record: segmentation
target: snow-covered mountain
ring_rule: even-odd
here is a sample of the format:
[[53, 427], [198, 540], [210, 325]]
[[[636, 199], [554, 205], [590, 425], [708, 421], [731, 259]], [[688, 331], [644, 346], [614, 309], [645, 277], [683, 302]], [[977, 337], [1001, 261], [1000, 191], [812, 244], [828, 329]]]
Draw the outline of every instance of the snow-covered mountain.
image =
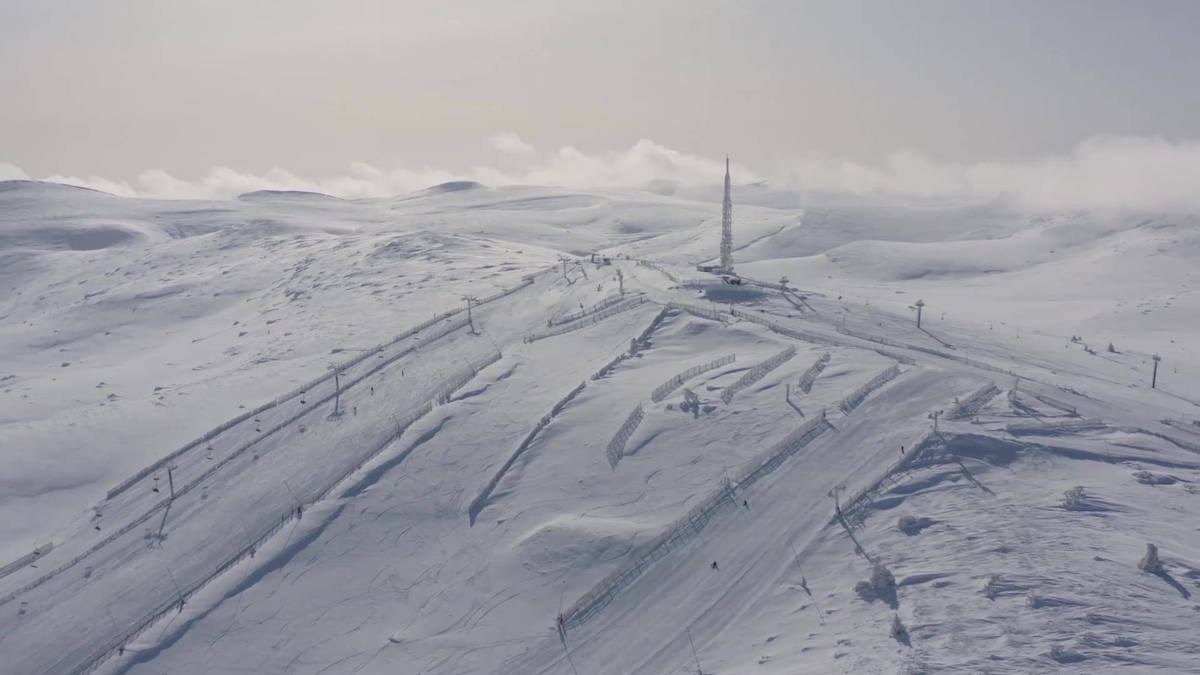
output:
[[[389, 673], [1200, 672], [1194, 629], [1200, 580], [1200, 366], [1196, 216], [1171, 214], [1023, 213], [998, 202], [950, 203], [788, 192], [758, 185], [735, 189], [735, 262], [748, 283], [734, 288], [694, 269], [717, 255], [720, 188], [581, 191], [454, 182], [390, 200], [344, 200], [314, 193], [262, 191], [219, 202], [133, 200], [50, 183], [0, 182], [0, 662], [13, 673]], [[1162, 560], [1138, 569], [1149, 542]], [[910, 307], [924, 301], [921, 328]]]

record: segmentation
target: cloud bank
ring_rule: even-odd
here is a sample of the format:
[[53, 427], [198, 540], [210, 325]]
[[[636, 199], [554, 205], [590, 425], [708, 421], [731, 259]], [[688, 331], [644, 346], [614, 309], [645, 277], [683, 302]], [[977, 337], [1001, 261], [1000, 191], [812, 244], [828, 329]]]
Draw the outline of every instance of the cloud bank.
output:
[[[272, 169], [260, 175], [217, 166], [198, 179], [182, 179], [158, 169], [142, 172], [129, 182], [96, 176], [54, 175], [39, 178], [48, 181], [91, 188], [123, 196], [168, 199], [224, 199], [255, 190], [300, 190], [324, 193], [345, 198], [385, 197], [408, 193], [448, 181], [468, 179], [494, 186], [511, 185], [553, 185], [579, 189], [637, 187], [660, 178], [687, 184], [709, 184], [723, 180], [724, 162], [676, 151], [643, 138], [625, 151], [589, 154], [569, 146], [544, 156], [514, 133], [503, 133], [490, 138], [493, 147], [507, 154], [525, 158], [524, 167], [516, 171], [508, 171], [482, 165], [458, 172], [434, 168], [413, 169], [402, 167], [386, 169], [364, 163], [353, 163], [343, 174], [321, 178], [302, 177], [281, 168]], [[30, 177], [17, 166], [0, 163], [0, 179], [25, 179]], [[759, 180], [758, 175], [739, 165], [737, 174], [745, 180]]]
[[[810, 157], [780, 162], [771, 176], [764, 176], [743, 165], [734, 165], [738, 183], [766, 180], [778, 187], [866, 195], [898, 195], [931, 198], [1001, 198], [1030, 211], [1077, 210], [1200, 211], [1200, 142], [1138, 137], [1096, 137], [1083, 142], [1068, 154], [1021, 162], [983, 162], [971, 164], [942, 162], [912, 151], [896, 152], [875, 165]], [[257, 190], [307, 190], [348, 198], [384, 197], [408, 193], [446, 181], [468, 179], [491, 185], [553, 185], [579, 189], [639, 187], [660, 179], [688, 185], [710, 185], [723, 179], [724, 160], [685, 153], [645, 139], [622, 151], [590, 154], [570, 146], [544, 154], [514, 133], [505, 131], [488, 138], [493, 148], [524, 165], [515, 171], [479, 165], [465, 172], [433, 168], [385, 168], [354, 162], [342, 174], [321, 178], [302, 177], [280, 168], [257, 175], [219, 166], [198, 179], [181, 179], [161, 170], [148, 170], [128, 182], [95, 176], [45, 176], [43, 180], [83, 186], [125, 196], [172, 199], [222, 199]], [[0, 180], [31, 178], [21, 168], [0, 161]]]
[[985, 162], [969, 164], [939, 162], [914, 152], [897, 152], [877, 166], [856, 163], [808, 159], [784, 163], [784, 182], [790, 186], [857, 194], [893, 194], [926, 197], [1005, 197], [1018, 207], [1036, 211], [1083, 209], [1107, 210], [1200, 211], [1200, 141], [1171, 142], [1160, 138], [1128, 137], [1096, 137], [1083, 142], [1069, 155], [1053, 156], [1026, 162]]
[[18, 167], [10, 163], [0, 162], [0, 180], [27, 180], [31, 177]]
[[504, 132], [494, 135], [489, 139], [495, 149], [507, 154], [522, 155], [530, 155], [536, 152], [536, 148], [522, 140], [515, 132]]

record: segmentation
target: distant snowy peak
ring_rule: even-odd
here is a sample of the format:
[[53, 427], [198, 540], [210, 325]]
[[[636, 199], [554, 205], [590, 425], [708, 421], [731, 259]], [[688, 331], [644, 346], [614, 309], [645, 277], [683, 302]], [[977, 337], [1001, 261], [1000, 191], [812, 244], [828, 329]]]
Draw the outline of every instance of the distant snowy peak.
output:
[[156, 229], [140, 223], [136, 217], [130, 217], [129, 200], [97, 190], [44, 181], [10, 180], [0, 182], [0, 254], [12, 251], [91, 251], [130, 244], [158, 234]]
[[392, 199], [396, 202], [405, 202], [424, 199], [444, 195], [467, 194], [477, 191], [487, 190], [488, 186], [469, 180], [455, 180], [445, 182], [412, 192], [398, 195]]
[[480, 189], [486, 187], [482, 184], [474, 181], [466, 180], [459, 180], [455, 181], [450, 181], [439, 184], [426, 189], [423, 192], [432, 194], [450, 192], [456, 192], [468, 190]]
[[0, 193], [9, 193], [26, 192], [30, 194], [46, 194], [75, 192], [90, 193], [96, 195], [115, 196], [108, 193], [90, 188], [54, 182], [31, 180], [0, 180]]
[[318, 192], [295, 190], [258, 190], [238, 195], [237, 199], [247, 201], [285, 200], [294, 201], [321, 201], [325, 200], [338, 201], [344, 201], [342, 198]]

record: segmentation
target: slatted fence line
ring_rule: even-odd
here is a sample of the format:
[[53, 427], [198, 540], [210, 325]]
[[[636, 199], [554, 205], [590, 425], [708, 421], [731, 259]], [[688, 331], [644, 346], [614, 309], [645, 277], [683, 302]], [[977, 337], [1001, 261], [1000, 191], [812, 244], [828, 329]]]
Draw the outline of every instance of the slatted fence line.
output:
[[675, 283], [679, 284], [681, 280], [663, 266], [656, 263], [645, 260], [639, 259], [635, 262], [641, 266], [647, 267], [655, 270], [662, 274]]
[[[20, 595], [38, 586], [77, 564], [88, 556], [141, 525], [170, 504], [172, 497], [168, 496], [151, 506], [146, 512], [117, 529], [91, 547], [0, 599], [0, 605], [5, 604]], [[185, 495], [266, 438], [293, 423], [310, 412], [312, 408], [317, 407], [333, 399], [336, 394], [330, 393], [311, 407], [298, 412], [257, 436], [210, 466], [197, 477], [179, 486], [175, 491], [175, 498]], [[367, 378], [387, 365], [378, 363], [373, 369], [359, 376], [354, 382]], [[438, 391], [443, 393], [449, 390], [449, 385], [443, 385]], [[434, 400], [444, 394], [435, 392]], [[464, 318], [460, 328], [466, 325]], [[437, 339], [431, 336], [430, 341]], [[461, 379], [456, 376], [453, 380]]]
[[[413, 336], [439, 323], [466, 311], [460, 308], [439, 314], [397, 335], [387, 342], [376, 346], [324, 373], [263, 404], [222, 423], [181, 447], [140, 470], [107, 492], [105, 499], [111, 500], [150, 474], [160, 470], [187, 452], [211, 440], [227, 430], [302, 394], [314, 387], [333, 378], [335, 374], [357, 365], [369, 357], [377, 355], [387, 348]], [[506, 289], [480, 299], [474, 304], [478, 306], [489, 303], [523, 289], [534, 283], [536, 273], [522, 278], [522, 284], [510, 289]]]
[[[819, 344], [855, 346], [813, 333], [785, 326], [764, 317], [734, 308], [723, 312], [686, 303], [672, 301], [669, 305], [701, 317], [721, 321], [723, 315], [729, 315], [763, 325], [775, 332], [796, 339]], [[886, 346], [916, 351], [966, 364], [979, 369], [1014, 376], [1019, 376], [1015, 372], [972, 358], [927, 347], [898, 341], [840, 326], [836, 328], [838, 333]], [[914, 365], [916, 361], [906, 355], [877, 350], [880, 354], [896, 360], [905, 365]]]
[[979, 369], [1019, 377], [1019, 375], [1009, 370], [968, 357], [956, 354], [952, 354], [933, 348], [896, 341], [885, 337], [864, 333], [844, 327], [838, 327], [837, 331], [843, 334], [884, 345], [916, 351], [970, 365]]
[[722, 400], [725, 404], [729, 404], [736, 393], [750, 386], [764, 377], [770, 372], [795, 356], [796, 350], [795, 345], [789, 345], [787, 348], [763, 362], [755, 366], [742, 375], [739, 379], [724, 389], [721, 395]]
[[892, 365], [869, 380], [847, 396], [839, 403], [839, 407], [844, 413], [848, 414], [860, 405], [871, 393], [896, 377], [900, 374], [899, 365]]
[[652, 563], [665, 556], [673, 548], [690, 539], [701, 530], [722, 506], [734, 503], [732, 488], [726, 481], [720, 489], [699, 502], [664, 532], [640, 547], [633, 563], [615, 571], [578, 599], [563, 615], [564, 628], [574, 628], [582, 624], [606, 606], [621, 591], [633, 583]]
[[53, 549], [54, 545], [50, 542], [37, 547], [32, 551], [9, 563], [0, 568], [0, 579], [36, 561]]
[[[549, 413], [543, 416], [508, 459], [498, 470], [468, 507], [469, 522], [472, 526], [490, 499], [492, 494], [504, 475], [532, 443], [540, 432], [548, 425], [557, 414], [587, 386], [586, 379], [555, 404]], [[654, 332], [670, 313], [670, 307], [664, 307], [633, 341], [635, 344], [645, 346]], [[629, 352], [624, 352], [603, 366], [589, 378], [592, 382], [601, 379], [623, 360], [633, 355]]]
[[[723, 479], [716, 490], [698, 503], [660, 534], [636, 549], [631, 563], [613, 572], [578, 599], [563, 614], [563, 628], [574, 628], [581, 625], [608, 605], [616, 595], [634, 583], [649, 566], [698, 534], [723, 507], [737, 504], [734, 495], [735, 484], [728, 479]], [[738, 490], [746, 489], [778, 467], [787, 459], [830, 427], [822, 414], [791, 433], [767, 451], [761, 454], [742, 474], [736, 486]]]
[[[865, 520], [862, 511], [872, 503], [872, 494], [879, 489], [884, 482], [895, 476], [912, 468], [923, 459], [929, 449], [943, 446], [943, 437], [938, 433], [931, 430], [925, 430], [917, 441], [909, 445], [911, 449], [885, 469], [877, 480], [871, 482], [841, 502], [840, 511], [847, 527]], [[834, 521], [838, 520], [835, 514]]]
[[791, 290], [785, 285], [780, 283], [763, 281], [750, 278], [740, 274], [740, 277], [744, 283], [769, 289], [785, 293]]
[[[0, 598], [0, 605], [4, 605], [19, 596], [37, 587], [78, 563], [91, 554], [144, 523], [169, 504], [171, 498], [165, 498], [147, 509], [143, 514], [117, 529], [87, 549], [6, 595]], [[208, 468], [197, 478], [177, 489], [176, 496], [185, 494], [257, 443], [290, 424], [334, 398], [335, 394], [330, 393], [282, 422], [246, 443]], [[448, 334], [468, 324], [464, 317], [450, 323], [386, 360], [371, 366], [368, 370], [344, 385], [347, 389], [377, 372], [399, 358]], [[540, 273], [524, 276], [522, 285], [496, 293], [479, 302], [490, 302], [506, 296], [529, 286]], [[139, 477], [143, 478], [154, 470], [166, 464], [169, 458], [165, 458], [142, 470]], [[110, 496], [118, 494], [136, 481], [130, 478], [126, 483], [110, 492]], [[237, 420], [225, 423], [220, 429], [224, 430], [249, 417], [248, 413]], [[403, 334], [392, 340], [393, 343], [403, 339]], [[432, 320], [420, 326], [428, 327], [433, 324]], [[460, 313], [465, 310], [457, 310], [447, 315]], [[356, 357], [356, 362], [361, 361], [366, 357]], [[193, 442], [189, 447], [194, 447], [199, 442]], [[322, 378], [332, 377], [332, 372]], [[434, 317], [438, 321], [444, 319]]]
[[819, 344], [838, 344], [826, 337], [785, 326], [764, 316], [741, 310], [731, 307], [730, 314], [738, 318], [760, 324], [777, 333], [799, 340]]
[[443, 387], [443, 391], [436, 397], [436, 401], [439, 405], [447, 403], [451, 400], [454, 392], [476, 377], [480, 371], [502, 359], [502, 353], [498, 351], [477, 362], [468, 365], [468, 369], [450, 380]]
[[623, 361], [630, 357], [628, 352], [623, 352], [617, 356], [594, 373], [589, 378], [594, 381], [604, 377]]
[[700, 374], [736, 362], [736, 354], [729, 354], [705, 364], [694, 366], [683, 372], [676, 375], [656, 388], [651, 395], [652, 402], [660, 402], [689, 379]]
[[675, 301], [671, 301], [667, 305], [672, 308], [687, 312], [696, 316], [722, 322], [725, 322], [724, 315], [720, 311], [713, 308]]
[[973, 417], [980, 410], [990, 402], [994, 397], [1000, 393], [1000, 389], [993, 383], [990, 382], [961, 401], [950, 411], [949, 419], [961, 419]]
[[530, 447], [538, 435], [586, 386], [586, 380], [578, 385], [556, 403], [547, 414], [543, 415], [510, 456], [501, 466], [468, 507], [469, 524], [473, 526], [479, 515], [487, 505], [495, 489], [508, 471], [525, 451]]
[[613, 305], [617, 304], [629, 297], [634, 297], [620, 294], [613, 294], [603, 299], [589, 308], [548, 320], [548, 326], [555, 326], [568, 323], [579, 320]]
[[606, 454], [611, 468], [615, 468], [620, 459], [624, 454], [626, 444], [645, 416], [642, 404], [638, 404], [630, 414], [611, 440], [606, 449]]
[[529, 343], [563, 334], [588, 327], [605, 319], [636, 307], [646, 302], [645, 298], [641, 296], [634, 296], [617, 304], [587, 315], [582, 318], [570, 323], [562, 324], [550, 329], [530, 334], [524, 338], [525, 343]]
[[799, 379], [798, 386], [799, 390], [806, 394], [810, 392], [813, 385], [816, 379], [827, 366], [831, 359], [831, 355], [827, 352], [819, 357], [810, 368], [805, 371]]
[[775, 470], [785, 461], [824, 432], [832, 428], [826, 420], [825, 410], [822, 410], [820, 415], [815, 417], [789, 434], [785, 438], [745, 467], [734, 481], [739, 490], [747, 488]]
[[[261, 545], [278, 532], [289, 522], [298, 518], [298, 510], [290, 504], [288, 509], [282, 512], [279, 522], [255, 536], [241, 549], [206, 576], [182, 589], [180, 594], [165, 601], [141, 620], [134, 622], [128, 630], [117, 636], [95, 652], [92, 657], [68, 671], [72, 675], [82, 675], [93, 670], [122, 645], [126, 644], [148, 627], [178, 605], [179, 600], [189, 598], [238, 563], [254, 554]], [[435, 404], [433, 400], [426, 402], [397, 423], [395, 434], [389, 433], [361, 460], [302, 502], [301, 506], [311, 504], [326, 498], [332, 491], [398, 439], [416, 422], [433, 410]], [[441, 387], [435, 395], [435, 400], [447, 397], [461, 378], [456, 377]], [[477, 372], [477, 365], [467, 366], [468, 371]], [[184, 489], [189, 491], [200, 481], [196, 481]], [[185, 491], [177, 491], [177, 497], [182, 495]]]
[[1057, 409], [1072, 416], [1078, 416], [1077, 408], [1074, 406], [1044, 394], [1033, 392], [1032, 394], [1034, 398], [1049, 406]]
[[[669, 308], [664, 307], [650, 322], [644, 330], [632, 341], [641, 348], [645, 348], [648, 345], [650, 337], [670, 312]], [[591, 381], [595, 381], [601, 379], [606, 376], [618, 365], [625, 360], [630, 358], [635, 355], [628, 351], [621, 353], [590, 376]]]

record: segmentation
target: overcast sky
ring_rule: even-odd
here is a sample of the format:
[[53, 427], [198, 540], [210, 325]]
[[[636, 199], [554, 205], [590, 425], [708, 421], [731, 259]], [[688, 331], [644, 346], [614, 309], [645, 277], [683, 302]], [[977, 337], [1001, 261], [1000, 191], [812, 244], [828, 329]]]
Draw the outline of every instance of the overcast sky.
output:
[[566, 145], [586, 158], [628, 154], [642, 138], [699, 160], [731, 152], [748, 175], [779, 176], [796, 162], [847, 161], [873, 167], [905, 152], [947, 163], [1018, 162], [1078, 154], [1080, 143], [1100, 135], [1164, 140], [1169, 145], [1200, 139], [1200, 2], [1188, 0], [941, 0], [879, 1], [555, 0], [469, 1], [259, 0], [0, 0], [0, 163], [27, 176], [98, 176], [126, 182], [151, 169], [193, 181], [220, 167], [260, 176], [275, 168], [303, 176], [336, 176], [356, 162], [389, 171], [399, 167], [430, 177], [468, 173], [480, 165], [511, 173], [559, 160]]

